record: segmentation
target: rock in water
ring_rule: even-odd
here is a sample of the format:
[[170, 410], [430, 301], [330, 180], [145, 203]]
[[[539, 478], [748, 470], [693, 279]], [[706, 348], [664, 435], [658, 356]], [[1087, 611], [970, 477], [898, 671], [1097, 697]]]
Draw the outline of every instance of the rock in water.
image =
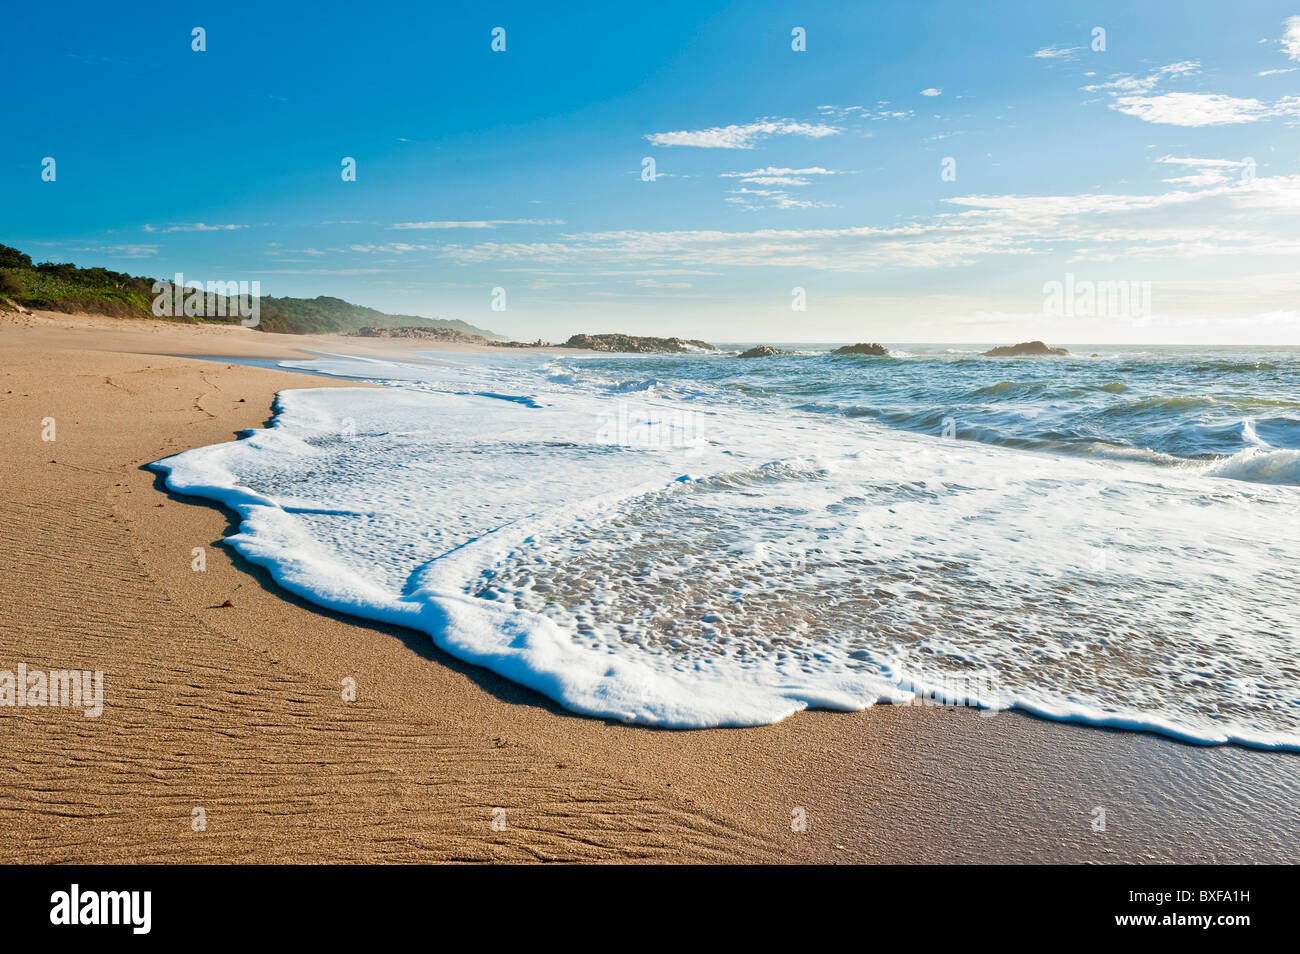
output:
[[841, 347], [831, 352], [832, 354], [841, 355], [858, 355], [881, 356], [888, 356], [889, 352], [880, 343], [860, 343]]
[[1042, 341], [1036, 340], [1028, 342], [1023, 342], [1008, 346], [1000, 346], [982, 353], [982, 356], [991, 356], [995, 357], [1014, 356], [1065, 355], [1069, 353], [1067, 349], [1061, 348], [1050, 348]]
[[587, 349], [604, 352], [639, 353], [687, 353], [697, 351], [717, 351], [715, 346], [701, 340], [639, 336], [613, 333], [596, 335], [582, 334], [575, 334], [560, 347]]
[[758, 345], [739, 354], [738, 357], [743, 358], [754, 358], [776, 356], [787, 354], [786, 352], [767, 345]]
[[363, 326], [352, 332], [352, 336], [413, 339], [426, 339], [436, 341], [486, 345], [493, 342], [482, 336], [463, 332], [459, 330], [436, 326], [427, 327], [423, 326]]
[[351, 333], [352, 336], [415, 339], [426, 339], [443, 342], [450, 342], [508, 348], [548, 347], [549, 343], [539, 339], [533, 342], [522, 342], [510, 340], [489, 339], [479, 335], [466, 333], [459, 330], [442, 327], [408, 326], [364, 326]]

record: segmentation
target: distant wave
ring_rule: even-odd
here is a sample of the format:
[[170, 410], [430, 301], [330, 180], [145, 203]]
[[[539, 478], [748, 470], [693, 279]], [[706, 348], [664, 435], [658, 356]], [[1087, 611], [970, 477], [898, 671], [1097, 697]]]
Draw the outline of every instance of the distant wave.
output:
[[[1214, 476], [1266, 484], [1289, 485], [1300, 485], [1300, 450], [1288, 449], [1248, 448], [1227, 458], [1215, 461], [1204, 468], [1205, 473]], [[1297, 501], [1295, 513], [1300, 514], [1300, 501]]]

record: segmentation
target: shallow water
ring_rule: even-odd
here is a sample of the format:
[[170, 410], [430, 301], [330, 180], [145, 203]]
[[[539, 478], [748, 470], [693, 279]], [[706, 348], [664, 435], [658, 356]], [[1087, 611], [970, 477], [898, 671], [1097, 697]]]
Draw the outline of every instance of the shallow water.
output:
[[992, 709], [1014, 706], [1055, 718], [1150, 730], [1192, 740], [1300, 749], [1300, 486], [1300, 356], [1292, 349], [1093, 350], [1099, 357], [991, 359], [939, 349], [906, 348], [888, 360], [811, 353], [751, 361], [727, 356], [605, 357], [519, 354], [434, 356], [429, 364], [334, 357], [285, 365], [387, 384], [390, 388], [283, 391], [274, 427], [242, 441], [188, 452], [160, 463], [172, 488], [224, 501], [242, 514], [241, 534], [228, 541], [291, 589], [322, 605], [423, 629], [444, 649], [538, 690], [577, 712], [674, 727], [768, 723], [806, 706], [849, 709], [929, 695]]

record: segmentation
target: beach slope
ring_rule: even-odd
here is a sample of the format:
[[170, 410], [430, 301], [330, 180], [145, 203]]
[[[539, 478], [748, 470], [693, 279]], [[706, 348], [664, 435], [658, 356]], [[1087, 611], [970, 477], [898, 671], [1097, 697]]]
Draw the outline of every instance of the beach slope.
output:
[[219, 544], [234, 528], [228, 510], [167, 492], [148, 462], [265, 424], [277, 390], [332, 385], [328, 379], [208, 360], [196, 356], [307, 357], [311, 352], [390, 353], [403, 342], [263, 334], [239, 328], [13, 313], [0, 315], [0, 435], [5, 449], [0, 470], [0, 670], [102, 670], [105, 708], [97, 718], [72, 708], [0, 707], [0, 861], [17, 862], [847, 861], [1292, 861], [1297, 849], [1294, 820], [1300, 797], [1300, 760], [1294, 754], [1193, 747], [1157, 737], [1053, 723], [1008, 712], [985, 718], [968, 709], [882, 707], [857, 714], [802, 712], [774, 726], [683, 733], [642, 729], [572, 716], [532, 692], [440, 653], [421, 633], [373, 625], [317, 609], [277, 588], [267, 575]]

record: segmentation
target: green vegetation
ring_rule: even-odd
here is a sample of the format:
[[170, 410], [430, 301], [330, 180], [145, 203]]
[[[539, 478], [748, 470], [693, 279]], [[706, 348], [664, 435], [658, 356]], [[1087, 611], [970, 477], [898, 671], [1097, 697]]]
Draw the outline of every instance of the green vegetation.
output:
[[0, 295], [26, 306], [69, 312], [83, 311], [125, 317], [137, 315], [152, 316], [151, 309], [153, 280], [145, 277], [135, 277], [101, 268], [80, 268], [72, 264], [43, 263], [35, 266], [29, 256], [11, 247], [0, 245]]
[[354, 332], [363, 327], [383, 328], [398, 327], [434, 327], [452, 329], [466, 334], [492, 338], [499, 337], [493, 333], [460, 320], [446, 319], [430, 319], [417, 316], [390, 314], [366, 307], [352, 304], [341, 299], [323, 296], [312, 299], [265, 297], [261, 298], [261, 330], [296, 333]]
[[[78, 313], [93, 313], [126, 318], [156, 318], [152, 310], [154, 278], [117, 273], [103, 268], [82, 268], [70, 263], [33, 263], [29, 255], [8, 246], [0, 245], [0, 310], [7, 310], [11, 301], [28, 308]], [[314, 299], [261, 297], [259, 330], [286, 333], [348, 333], [363, 327], [438, 327], [490, 338], [499, 336], [460, 320], [389, 314], [323, 295]], [[239, 323], [239, 310], [227, 306], [225, 317], [196, 318], [183, 316], [161, 320], [193, 322]]]

